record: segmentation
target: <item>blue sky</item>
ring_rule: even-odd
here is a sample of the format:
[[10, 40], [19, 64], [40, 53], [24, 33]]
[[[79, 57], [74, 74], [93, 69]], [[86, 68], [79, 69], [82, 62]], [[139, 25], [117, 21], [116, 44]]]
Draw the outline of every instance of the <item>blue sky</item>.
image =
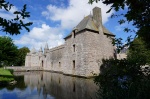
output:
[[[101, 3], [102, 2], [91, 4], [93, 5], [88, 4], [88, 0], [6, 0], [13, 4], [15, 6], [11, 9], [10, 13], [6, 13], [5, 11], [1, 9], [0, 11], [0, 15], [1, 17], [5, 17], [6, 19], [10, 19], [14, 17], [12, 13], [16, 10], [20, 10], [24, 4], [27, 4], [27, 11], [29, 11], [31, 16], [29, 19], [24, 20], [25, 22], [29, 22], [29, 21], [33, 22], [33, 24], [30, 28], [30, 32], [28, 32], [24, 30], [21, 31], [21, 34], [17, 35], [11, 36], [8, 34], [0, 32], [0, 36], [10, 36], [14, 41], [14, 42], [19, 48], [25, 46], [29, 47], [30, 49], [34, 47], [38, 50], [42, 45], [43, 48], [47, 41], [49, 48], [50, 48], [63, 44], [64, 42], [63, 38], [71, 32], [71, 31], [83, 18], [91, 13], [92, 15], [92, 9], [96, 6], [101, 8], [102, 12], [102, 20], [105, 27], [110, 31], [115, 34], [117, 38], [121, 37], [125, 40], [126, 37], [132, 34], [124, 33], [123, 31], [123, 27], [132, 27], [126, 23], [127, 24], [119, 25], [117, 21], [121, 18], [110, 18], [110, 17], [112, 13], [117, 13], [114, 11], [109, 12], [111, 13], [105, 13], [109, 10], [110, 6], [107, 6]], [[123, 11], [117, 12], [118, 13], [123, 13], [126, 11], [121, 10]]]

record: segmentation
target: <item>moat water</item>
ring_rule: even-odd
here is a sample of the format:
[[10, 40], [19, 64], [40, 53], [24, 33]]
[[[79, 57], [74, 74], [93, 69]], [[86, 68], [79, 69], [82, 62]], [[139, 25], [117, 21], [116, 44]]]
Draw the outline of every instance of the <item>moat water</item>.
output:
[[15, 78], [16, 81], [17, 79], [17, 83], [16, 85], [6, 86], [0, 87], [0, 99], [95, 99], [96, 97], [97, 86], [95, 84], [93, 80], [94, 79], [88, 79], [80, 78], [76, 77], [66, 76], [62, 74], [47, 72], [15, 72], [14, 75], [16, 75]]

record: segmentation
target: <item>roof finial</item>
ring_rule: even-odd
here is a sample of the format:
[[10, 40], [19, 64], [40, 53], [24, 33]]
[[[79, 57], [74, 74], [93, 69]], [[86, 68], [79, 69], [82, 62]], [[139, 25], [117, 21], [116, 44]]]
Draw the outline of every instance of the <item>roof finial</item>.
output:
[[42, 52], [42, 45], [39, 50], [39, 52]]
[[33, 47], [31, 50], [32, 55], [33, 54], [36, 53], [36, 49]]
[[46, 49], [50, 49], [48, 47], [48, 43], [46, 41], [45, 48]]

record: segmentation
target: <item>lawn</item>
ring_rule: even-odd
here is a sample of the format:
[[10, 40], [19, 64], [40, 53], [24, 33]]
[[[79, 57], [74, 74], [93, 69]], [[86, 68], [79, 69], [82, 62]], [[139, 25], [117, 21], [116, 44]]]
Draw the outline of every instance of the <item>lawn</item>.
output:
[[6, 69], [0, 68], [0, 81], [9, 81], [7, 82], [14, 80], [13, 76], [10, 71]]

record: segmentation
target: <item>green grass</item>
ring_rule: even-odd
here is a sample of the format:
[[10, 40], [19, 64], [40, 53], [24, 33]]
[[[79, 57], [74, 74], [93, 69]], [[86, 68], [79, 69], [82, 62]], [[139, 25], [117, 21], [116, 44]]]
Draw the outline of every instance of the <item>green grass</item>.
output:
[[8, 81], [8, 82], [12, 80], [14, 80], [13, 76], [10, 71], [6, 69], [0, 68], [0, 81]]
[[3, 76], [13, 76], [10, 71], [6, 69], [0, 68], [0, 75]]

